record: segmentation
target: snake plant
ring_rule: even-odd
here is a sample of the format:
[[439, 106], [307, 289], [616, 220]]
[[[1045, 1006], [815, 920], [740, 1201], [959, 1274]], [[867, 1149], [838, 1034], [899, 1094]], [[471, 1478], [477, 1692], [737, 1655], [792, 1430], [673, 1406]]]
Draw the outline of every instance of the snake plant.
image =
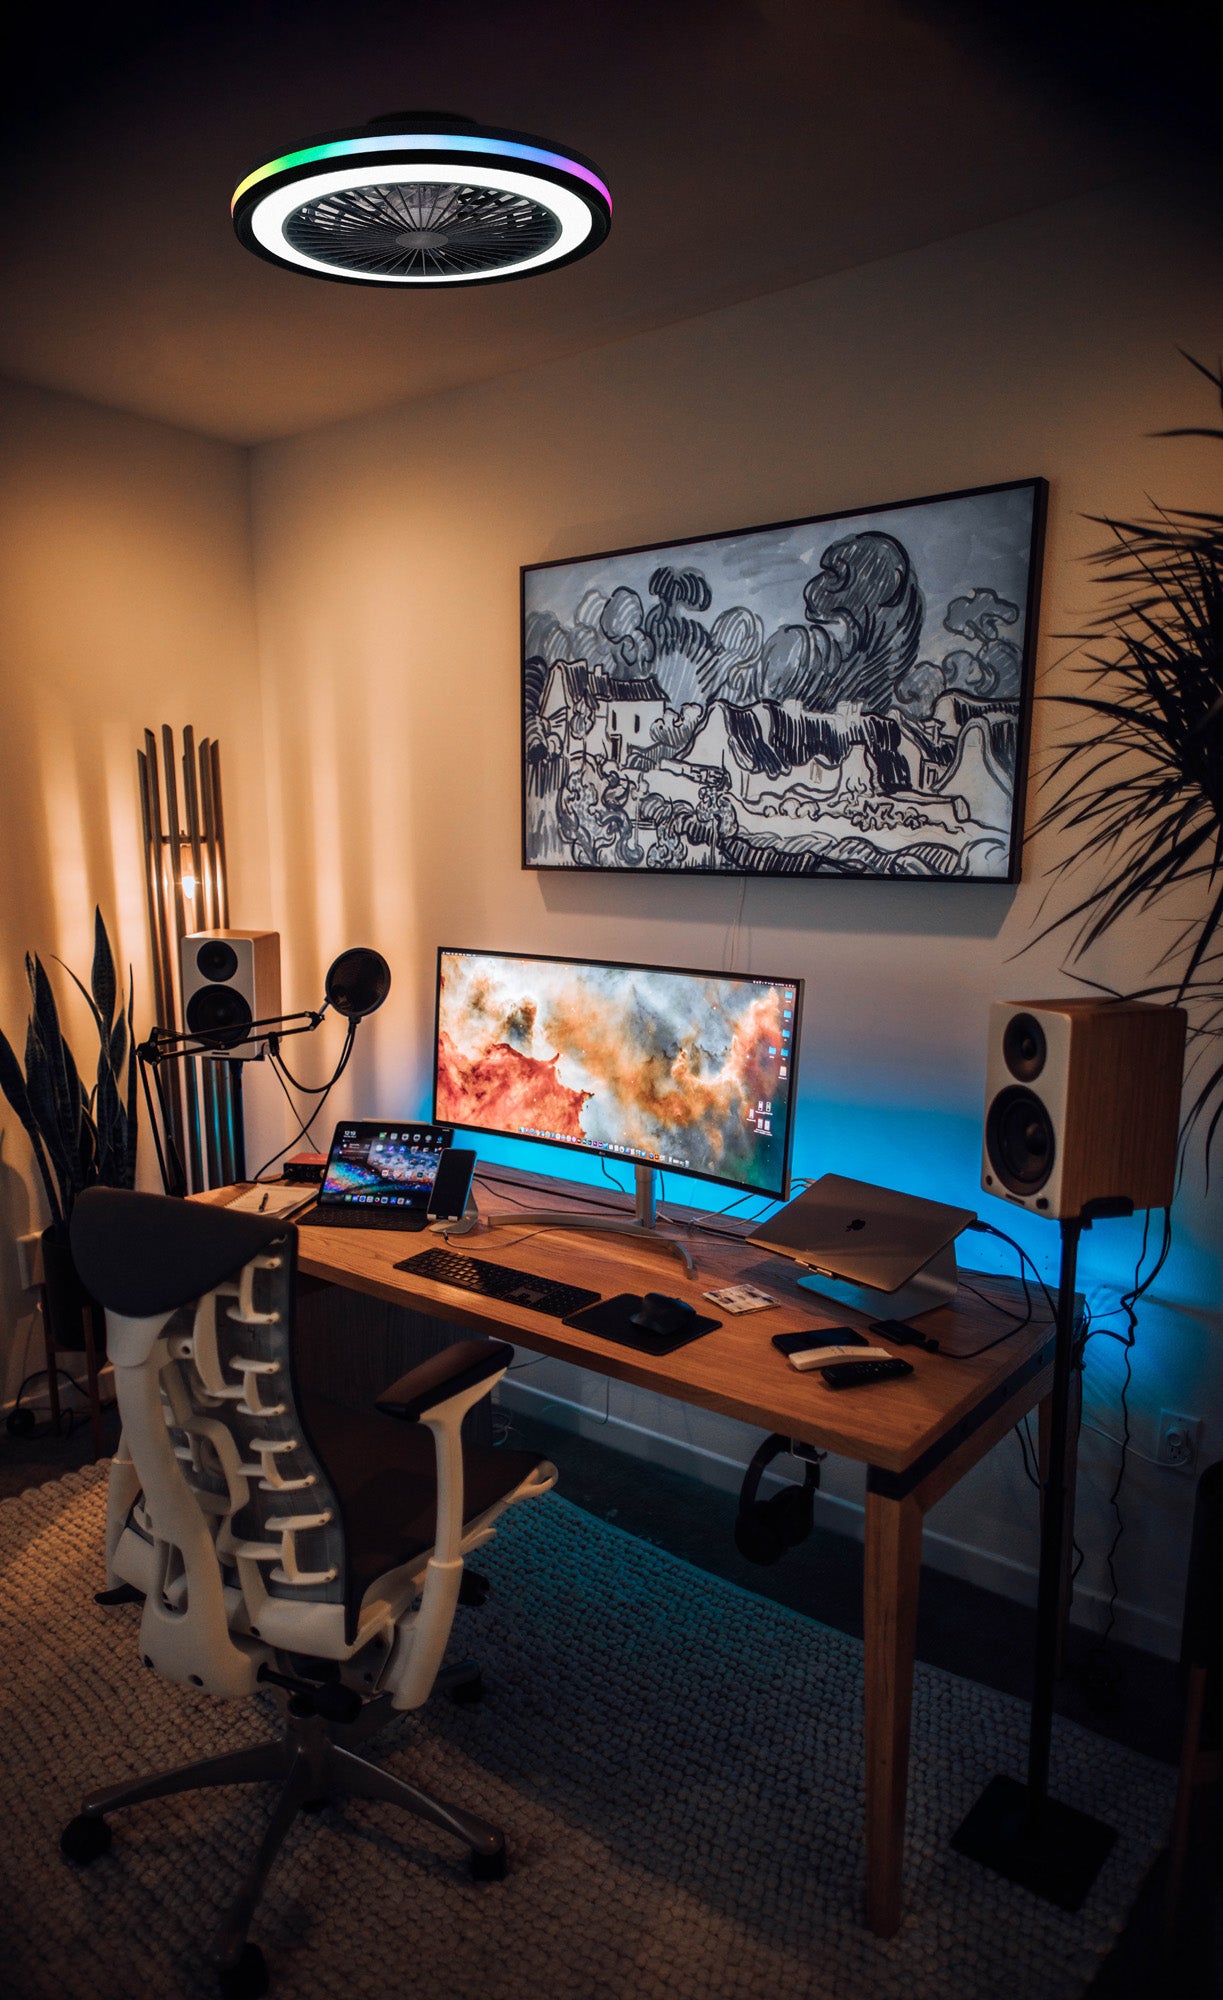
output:
[[91, 1184], [132, 1188], [135, 1180], [137, 1124], [136, 1107], [136, 1065], [133, 1053], [131, 975], [126, 1008], [120, 1005], [113, 956], [100, 910], [95, 910], [94, 949], [89, 988], [67, 966], [63, 967], [87, 1001], [98, 1036], [96, 1078], [88, 1089], [63, 1033], [50, 981], [40, 959], [27, 955], [25, 962], [33, 1009], [27, 1022], [24, 1067], [0, 1030], [0, 1087], [29, 1137], [54, 1223], [66, 1223], [78, 1193]]

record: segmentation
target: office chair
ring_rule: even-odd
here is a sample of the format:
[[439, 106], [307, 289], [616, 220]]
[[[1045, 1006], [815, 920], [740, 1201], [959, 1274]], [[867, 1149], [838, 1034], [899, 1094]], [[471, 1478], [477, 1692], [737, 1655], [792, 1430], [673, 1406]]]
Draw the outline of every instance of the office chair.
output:
[[418, 1708], [439, 1684], [459, 1698], [478, 1698], [478, 1672], [470, 1662], [442, 1668], [457, 1601], [480, 1601], [479, 1578], [464, 1579], [464, 1556], [489, 1538], [504, 1507], [549, 1489], [556, 1470], [538, 1455], [463, 1445], [461, 1418], [501, 1377], [514, 1351], [506, 1343], [465, 1338], [411, 1371], [363, 1414], [297, 1389], [292, 1342], [297, 1231], [282, 1221], [161, 1196], [94, 1188], [77, 1199], [71, 1247], [83, 1284], [104, 1306], [123, 1431], [109, 1480], [106, 1601], [142, 1596], [140, 1648], [145, 1664], [170, 1679], [224, 1697], [248, 1696], [270, 1684], [285, 1711], [282, 1734], [252, 1747], [90, 1793], [60, 1840], [66, 1858], [85, 1865], [111, 1846], [108, 1812], [176, 1792], [274, 1778], [282, 1787], [245, 1881], [208, 1948], [226, 2000], [250, 2000], [268, 1990], [267, 1965], [246, 1934], [270, 1866], [296, 1815], [344, 1794], [397, 1804], [466, 1843], [477, 1879], [505, 1874], [503, 1833], [366, 1761], [356, 1749], [397, 1711]]

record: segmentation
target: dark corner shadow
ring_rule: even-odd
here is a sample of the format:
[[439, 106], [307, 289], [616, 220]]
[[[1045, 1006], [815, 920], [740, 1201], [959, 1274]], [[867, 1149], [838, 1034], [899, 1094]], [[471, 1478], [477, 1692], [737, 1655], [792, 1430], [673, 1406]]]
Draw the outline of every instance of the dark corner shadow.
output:
[[[23, 1177], [3, 1156], [16, 1120], [9, 1117], [5, 1106], [5, 1121], [0, 1123], [0, 1313], [8, 1327], [13, 1328], [24, 1311], [29, 1311], [30, 1300], [21, 1283], [17, 1252], [18, 1239], [38, 1226], [32, 1220], [29, 1190]], [[3, 1368], [0, 1364], [0, 1380], [3, 1380]]]
[[748, 878], [741, 913], [738, 903], [745, 879], [739, 876], [538, 869], [539, 893], [550, 914], [736, 925], [755, 931], [907, 935], [972, 939], [998, 937], [1010, 913], [1018, 885], [993, 882], [867, 881], [831, 878], [818, 879]]

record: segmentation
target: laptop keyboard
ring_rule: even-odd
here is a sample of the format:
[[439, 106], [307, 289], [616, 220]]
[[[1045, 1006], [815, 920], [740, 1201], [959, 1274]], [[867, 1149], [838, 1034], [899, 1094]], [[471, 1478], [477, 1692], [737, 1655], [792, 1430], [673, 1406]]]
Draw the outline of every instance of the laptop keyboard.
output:
[[483, 1259], [476, 1259], [444, 1248], [430, 1248], [396, 1264], [395, 1268], [451, 1285], [497, 1301], [524, 1306], [551, 1317], [562, 1318], [599, 1300], [599, 1292], [539, 1276]]
[[394, 1220], [375, 1219], [375, 1212], [366, 1209], [322, 1208], [316, 1207], [295, 1219], [299, 1226], [314, 1226], [332, 1228], [394, 1229], [409, 1232], [418, 1232], [426, 1226], [429, 1217], [425, 1211], [407, 1209], [394, 1211]]

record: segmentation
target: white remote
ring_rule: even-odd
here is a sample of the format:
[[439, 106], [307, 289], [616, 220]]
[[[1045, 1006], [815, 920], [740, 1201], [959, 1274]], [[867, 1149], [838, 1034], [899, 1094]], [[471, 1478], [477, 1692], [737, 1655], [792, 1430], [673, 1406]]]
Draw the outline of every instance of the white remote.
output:
[[791, 1366], [800, 1372], [842, 1361], [861, 1360], [868, 1361], [893, 1359], [892, 1353], [882, 1348], [839, 1345], [830, 1345], [801, 1350], [787, 1357]]

